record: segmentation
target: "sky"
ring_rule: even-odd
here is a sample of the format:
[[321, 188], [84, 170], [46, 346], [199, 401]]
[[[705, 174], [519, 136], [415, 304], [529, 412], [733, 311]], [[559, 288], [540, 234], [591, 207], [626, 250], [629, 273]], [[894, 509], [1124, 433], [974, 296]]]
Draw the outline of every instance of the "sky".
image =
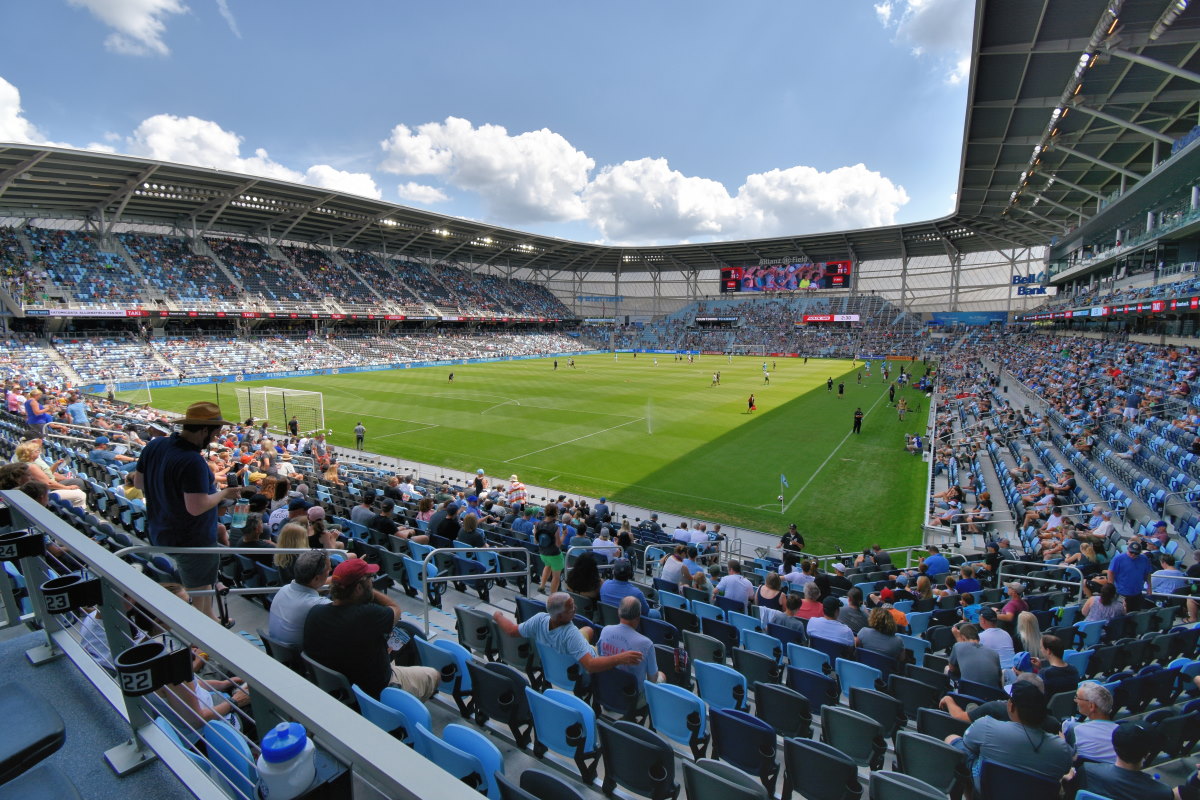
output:
[[767, 0], [748, 3], [684, 0], [589, 3], [546, 0], [432, 3], [362, 0], [6, 0], [0, 4], [0, 141], [33, 142], [122, 153], [310, 184], [505, 227], [586, 242], [660, 244], [794, 235], [933, 219], [952, 212], [961, 154], [974, 6], [972, 0]]

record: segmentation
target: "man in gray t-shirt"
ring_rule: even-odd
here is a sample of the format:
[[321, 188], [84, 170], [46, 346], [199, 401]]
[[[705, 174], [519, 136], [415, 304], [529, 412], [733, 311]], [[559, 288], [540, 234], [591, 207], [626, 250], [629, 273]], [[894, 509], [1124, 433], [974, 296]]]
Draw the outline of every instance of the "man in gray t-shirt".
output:
[[1000, 661], [996, 652], [982, 645], [974, 625], [963, 622], [954, 626], [953, 631], [956, 643], [950, 651], [949, 664], [945, 671], [962, 679], [999, 688], [1003, 685]]
[[975, 781], [976, 792], [980, 791], [979, 780], [983, 761], [988, 761], [1058, 781], [1071, 769], [1074, 755], [1073, 749], [1061, 738], [1040, 729], [1047, 712], [1046, 701], [1038, 676], [1023, 673], [1020, 679], [1013, 684], [1011, 697], [1007, 704], [1009, 721], [1002, 721], [986, 716], [973, 722], [962, 737], [955, 735], [947, 737], [946, 742], [964, 752]]
[[653, 641], [637, 630], [641, 617], [641, 607], [638, 598], [629, 596], [622, 600], [618, 610], [619, 624], [603, 627], [599, 638], [597, 648], [600, 656], [615, 656], [623, 652], [634, 651], [642, 653], [642, 663], [616, 666], [618, 670], [627, 672], [638, 678], [655, 682], [663, 682], [666, 676], [657, 670]]
[[513, 637], [523, 637], [574, 659], [589, 673], [596, 673], [624, 665], [639, 665], [644, 657], [640, 651], [628, 651], [606, 656], [597, 656], [588, 643], [592, 630], [588, 629], [582, 631], [574, 626], [575, 606], [573, 598], [565, 592], [555, 592], [547, 598], [545, 612], [538, 613], [519, 625], [499, 611], [492, 616], [503, 633]]

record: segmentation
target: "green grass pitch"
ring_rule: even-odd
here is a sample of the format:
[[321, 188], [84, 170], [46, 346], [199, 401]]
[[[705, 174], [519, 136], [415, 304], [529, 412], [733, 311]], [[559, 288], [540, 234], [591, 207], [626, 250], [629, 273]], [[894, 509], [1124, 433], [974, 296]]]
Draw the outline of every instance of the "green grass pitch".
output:
[[[503, 479], [516, 472], [524, 482], [659, 509], [665, 513], [780, 533], [794, 520], [815, 552], [860, 548], [876, 541], [887, 547], [920, 542], [926, 464], [903, 449], [904, 432], [924, 432], [928, 404], [922, 392], [902, 390], [914, 412], [902, 423], [889, 405], [877, 362], [870, 377], [855, 378], [861, 369], [844, 360], [767, 359], [771, 385], [764, 385], [761, 357], [702, 356], [691, 365], [670, 355], [607, 355], [579, 357], [573, 370], [562, 357], [555, 371], [552, 358], [220, 385], [220, 402], [227, 416], [237, 415], [234, 388], [255, 385], [283, 386], [324, 392], [325, 421], [336, 446], [353, 447], [353, 428], [361, 420], [367, 429], [366, 450], [469, 472], [479, 468]], [[181, 413], [191, 401], [214, 399], [214, 385], [153, 390], [153, 406]], [[855, 406], [866, 412], [861, 435], [850, 434]], [[847, 384], [843, 400], [825, 388], [828, 377]], [[757, 396], [757, 412], [747, 412], [749, 394]], [[721, 371], [721, 386], [710, 386], [715, 370]]]

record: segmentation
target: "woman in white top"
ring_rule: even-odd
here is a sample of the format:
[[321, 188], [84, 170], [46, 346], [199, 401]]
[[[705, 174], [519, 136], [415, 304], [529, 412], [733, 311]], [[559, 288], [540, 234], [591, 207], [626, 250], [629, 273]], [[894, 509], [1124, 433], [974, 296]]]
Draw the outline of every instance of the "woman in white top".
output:
[[691, 576], [683, 562], [686, 555], [686, 547], [682, 544], [676, 546], [673, 552], [662, 558], [659, 578], [677, 585], [688, 585], [691, 581]]

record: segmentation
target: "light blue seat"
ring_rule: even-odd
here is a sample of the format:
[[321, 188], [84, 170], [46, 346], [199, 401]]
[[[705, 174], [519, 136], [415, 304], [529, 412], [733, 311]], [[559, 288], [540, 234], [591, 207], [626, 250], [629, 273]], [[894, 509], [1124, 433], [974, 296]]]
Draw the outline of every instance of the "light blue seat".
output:
[[1057, 612], [1058, 618], [1058, 625], [1063, 626], [1074, 625], [1078, 619], [1078, 615], [1081, 609], [1081, 605], [1069, 605], [1065, 606], [1057, 607], [1052, 610]]
[[783, 643], [774, 636], [747, 630], [743, 630], [741, 636], [741, 644], [744, 649], [770, 657], [778, 663], [781, 661], [784, 651]]
[[595, 779], [599, 757], [597, 745], [595, 712], [587, 703], [569, 692], [552, 688], [540, 693], [526, 686], [526, 695], [533, 720], [535, 737], [534, 756], [540, 759], [549, 751], [571, 758], [576, 765], [585, 784], [589, 784]]
[[352, 687], [357, 699], [360, 711], [364, 717], [408, 745], [415, 746], [414, 732], [419, 724], [432, 730], [432, 723], [430, 713], [421, 700], [403, 689], [395, 687], [385, 687], [381, 693], [380, 700], [374, 700], [356, 685]]
[[684, 610], [689, 610], [689, 601], [681, 595], [672, 592], [664, 591], [657, 592], [657, 599], [660, 606], [678, 608]]
[[535, 642], [535, 646], [543, 671], [546, 681], [556, 688], [571, 692], [582, 691], [590, 682], [588, 673], [575, 659], [539, 642]]
[[240, 794], [234, 796], [254, 797], [258, 781], [258, 775], [255, 758], [244, 736], [224, 720], [213, 720], [206, 722], [201, 734], [208, 752], [208, 759], [225, 780]]
[[893, 606], [896, 610], [908, 615], [912, 610], [914, 601], [910, 600], [902, 600], [894, 602]]
[[918, 636], [903, 634], [897, 634], [907, 651], [911, 653], [913, 657], [913, 663], [919, 665], [923, 664], [925, 654], [930, 647], [930, 643], [926, 640]]
[[882, 672], [878, 669], [857, 662], [842, 658], [837, 658], [835, 664], [835, 671], [838, 677], [841, 693], [848, 698], [851, 688], [856, 687], [873, 691], [879, 691], [879, 687], [883, 680]]
[[691, 606], [691, 611], [699, 618], [710, 618], [725, 622], [725, 611], [719, 607], [713, 604], [697, 601], [692, 601]]
[[422, 725], [417, 726], [415, 735], [417, 752], [451, 774], [484, 794], [491, 800], [501, 800], [500, 790], [494, 776], [498, 772], [503, 772], [503, 759], [498, 749], [479, 731], [462, 725], [450, 724], [445, 727], [439, 737]]
[[643, 687], [650, 715], [649, 725], [652, 729], [672, 740], [689, 747], [695, 759], [699, 759], [705, 755], [709, 738], [707, 718], [707, 704], [694, 693], [675, 685], [646, 682]]
[[915, 612], [906, 614], [908, 621], [910, 634], [914, 636], [920, 636], [929, 627], [932, 617], [933, 612]]
[[465, 699], [472, 694], [471, 679], [466, 665], [472, 658], [471, 653], [456, 642], [445, 640], [430, 642], [420, 637], [413, 637], [421, 665], [437, 670], [442, 674], [437, 690], [451, 695], [462, 716], [467, 717], [472, 711], [471, 705]]
[[1090, 657], [1092, 651], [1088, 650], [1079, 651], [1075, 650], [1064, 650], [1063, 660], [1068, 664], [1075, 667], [1081, 677], [1087, 674], [1087, 668]]
[[827, 672], [833, 667], [828, 657], [824, 652], [808, 647], [793, 643], [787, 644], [788, 665], [820, 673]]
[[692, 661], [699, 696], [713, 708], [731, 708], [737, 710], [744, 710], [748, 707], [747, 686], [746, 677], [729, 666], [703, 661]]
[[1084, 621], [1076, 623], [1075, 626], [1080, 633], [1080, 638], [1079, 649], [1086, 650], [1099, 643], [1103, 635], [1106, 622], [1102, 621]]
[[728, 611], [726, 615], [726, 621], [741, 631], [762, 632], [763, 626], [757, 617], [733, 611]]

